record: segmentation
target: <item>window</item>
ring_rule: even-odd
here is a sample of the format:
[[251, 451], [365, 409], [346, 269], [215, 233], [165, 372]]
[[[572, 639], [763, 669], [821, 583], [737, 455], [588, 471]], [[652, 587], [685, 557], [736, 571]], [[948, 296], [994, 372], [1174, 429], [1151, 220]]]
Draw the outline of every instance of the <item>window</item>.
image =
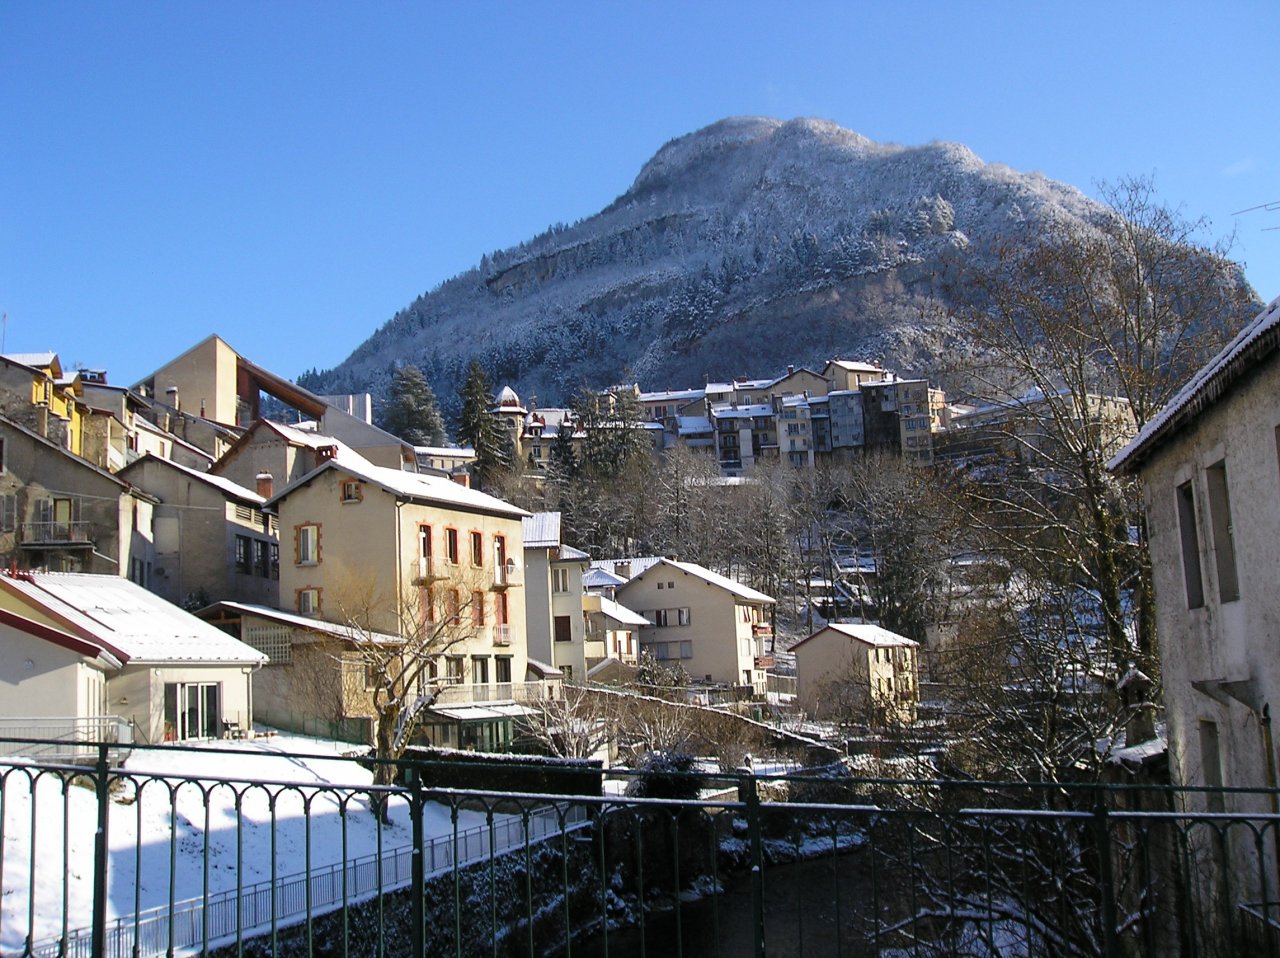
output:
[[556, 642], [570, 642], [572, 639], [571, 616], [559, 615], [554, 617], [554, 638]]
[[685, 606], [681, 608], [677, 609], [677, 621], [679, 626], [687, 626], [691, 624], [691, 610]]
[[471, 596], [472, 612], [472, 623], [477, 627], [485, 625], [485, 610], [484, 593], [481, 591], [473, 591]]
[[665, 627], [669, 625], [669, 610], [665, 609], [660, 609], [655, 611], [654, 616], [654, 625], [661, 627]]
[[270, 578], [272, 573], [271, 550], [271, 543], [265, 540], [254, 540], [254, 547], [255, 552], [254, 563], [255, 572], [259, 577]]
[[557, 593], [567, 593], [569, 590], [569, 576], [567, 568], [556, 568], [552, 570], [553, 582], [553, 591]]
[[1204, 606], [1204, 596], [1198, 534], [1196, 525], [1195, 500], [1192, 482], [1188, 481], [1179, 486], [1176, 491], [1176, 501], [1181, 542], [1182, 560], [1187, 608], [1192, 610]]
[[692, 652], [692, 643], [688, 640], [682, 640], [679, 644], [680, 659], [690, 659], [693, 657]]
[[497, 568], [501, 568], [505, 566], [507, 559], [505, 537], [498, 535], [494, 535], [495, 564]]
[[360, 502], [362, 499], [362, 482], [352, 479], [344, 479], [341, 485], [341, 502], [348, 503]]
[[662, 590], [666, 587], [665, 586], [664, 582], [660, 581], [657, 584], [657, 585], [658, 590]]
[[488, 685], [488, 659], [484, 657], [472, 657], [472, 680], [474, 684], [484, 685]]
[[449, 589], [445, 595], [445, 613], [446, 621], [453, 626], [460, 623], [460, 597], [457, 589]]
[[15, 531], [17, 524], [17, 497], [13, 494], [0, 496], [0, 531]]
[[471, 531], [470, 536], [471, 562], [474, 567], [481, 567], [483, 564], [483, 556], [482, 533], [477, 531]]
[[446, 557], [451, 564], [457, 564], [459, 556], [458, 530], [451, 528], [446, 528]]
[[235, 567], [238, 574], [252, 574], [252, 541], [248, 536], [236, 535], [235, 540]]
[[418, 529], [419, 549], [419, 557], [429, 559], [432, 554], [432, 533], [431, 526], [427, 525], [419, 525]]
[[1239, 587], [1233, 541], [1233, 531], [1225, 461], [1224, 459], [1206, 469], [1206, 477], [1213, 544], [1218, 582], [1219, 599], [1223, 603], [1239, 599]]
[[572, 665], [563, 665], [561, 669], [565, 681], [572, 682], [574, 675]]
[[675, 585], [674, 581], [668, 581], [667, 584], [667, 589], [670, 590], [674, 589]]
[[[1212, 789], [1222, 789], [1224, 780], [1217, 723], [1202, 719], [1199, 723], [1199, 732], [1203, 785]], [[1207, 811], [1220, 813], [1224, 811], [1223, 795], [1219, 790], [1206, 793]]]
[[320, 588], [304, 588], [296, 591], [296, 608], [300, 615], [318, 615], [320, 610]]
[[511, 657], [497, 657], [495, 660], [495, 680], [499, 683], [511, 683]]
[[459, 684], [463, 681], [464, 675], [464, 660], [462, 656], [450, 656], [446, 658], [446, 681], [452, 684]]
[[269, 544], [270, 558], [270, 578], [274, 580], [279, 580], [279, 547], [278, 543], [273, 542]]
[[500, 625], [504, 625], [508, 624], [508, 607], [507, 596], [505, 592], [497, 592], [494, 597], [494, 607], [495, 624]]
[[296, 561], [297, 565], [308, 565], [317, 564], [320, 560], [320, 526], [316, 524], [304, 524], [295, 527]]

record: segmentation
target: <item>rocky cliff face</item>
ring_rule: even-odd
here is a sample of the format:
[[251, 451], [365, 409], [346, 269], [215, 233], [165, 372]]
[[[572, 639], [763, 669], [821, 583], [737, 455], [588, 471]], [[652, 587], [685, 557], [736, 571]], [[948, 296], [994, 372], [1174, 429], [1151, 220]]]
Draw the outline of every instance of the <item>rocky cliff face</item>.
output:
[[963, 292], [951, 284], [958, 261], [991, 255], [995, 243], [1033, 234], [1039, 226], [1061, 217], [1086, 224], [1103, 209], [1072, 187], [982, 161], [964, 146], [940, 143], [911, 148], [876, 143], [827, 121], [731, 118], [665, 144], [643, 168], [630, 188], [601, 213], [492, 256], [404, 308], [335, 369], [307, 377], [305, 385], [323, 392], [384, 391], [397, 360], [418, 363], [449, 411], [469, 361], [478, 357], [496, 384], [510, 383], [545, 406], [565, 401], [579, 386], [638, 380], [646, 390], [698, 385], [709, 379], [772, 375], [788, 364], [816, 365], [833, 356], [878, 360], [903, 373], [936, 374], [941, 358], [962, 349], [941, 318]]

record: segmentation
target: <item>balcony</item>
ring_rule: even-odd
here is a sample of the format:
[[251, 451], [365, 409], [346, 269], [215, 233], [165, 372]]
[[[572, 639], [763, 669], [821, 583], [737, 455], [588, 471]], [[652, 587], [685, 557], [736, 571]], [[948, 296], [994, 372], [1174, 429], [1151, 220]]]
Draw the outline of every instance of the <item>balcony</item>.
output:
[[500, 624], [493, 627], [493, 645], [503, 647], [510, 646], [512, 641], [512, 626], [505, 624]]
[[94, 544], [92, 533], [92, 523], [85, 521], [43, 521], [22, 523], [19, 532], [19, 544], [24, 547], [69, 546], [92, 548]]
[[767, 623], [757, 623], [752, 625], [752, 635], [756, 637], [768, 637], [773, 635], [773, 629], [771, 624]]
[[439, 689], [439, 694], [434, 704], [439, 707], [498, 701], [504, 701], [524, 703], [541, 701], [553, 697], [554, 689], [540, 682], [497, 682], [493, 684], [453, 684], [445, 685]]
[[424, 585], [447, 578], [443, 561], [431, 556], [422, 556], [417, 559], [413, 570], [412, 585]]
[[494, 589], [504, 589], [520, 585], [521, 571], [513, 559], [507, 559], [505, 563], [498, 565], [495, 570]]
[[775, 664], [775, 660], [773, 655], [758, 655], [754, 657], [754, 668], [757, 670], [768, 670], [773, 668]]

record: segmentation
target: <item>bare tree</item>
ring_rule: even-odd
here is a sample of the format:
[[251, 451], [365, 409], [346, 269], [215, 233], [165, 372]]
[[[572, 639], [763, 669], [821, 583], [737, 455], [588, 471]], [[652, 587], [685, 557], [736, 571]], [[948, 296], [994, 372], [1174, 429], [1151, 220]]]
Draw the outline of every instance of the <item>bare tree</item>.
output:
[[[399, 600], [371, 581], [351, 582], [335, 590], [338, 621], [349, 631], [341, 657], [345, 691], [353, 696], [362, 690], [374, 724], [375, 785], [391, 785], [397, 773], [393, 762], [402, 756], [420, 720], [448, 685], [463, 682], [465, 661], [459, 653], [478, 630], [477, 605], [484, 595], [481, 584], [460, 576], [435, 583], [431, 588], [407, 587]], [[385, 820], [386, 804], [375, 800], [375, 809]]]
[[539, 746], [555, 757], [581, 759], [590, 758], [609, 748], [617, 740], [619, 701], [617, 696], [574, 685], [565, 687], [563, 696], [557, 699], [541, 699], [535, 707], [535, 713], [525, 730]]
[[1190, 372], [1212, 355], [1256, 308], [1255, 298], [1222, 246], [1197, 242], [1206, 224], [1188, 220], [1158, 202], [1149, 179], [1130, 179], [1103, 190], [1112, 207], [1089, 225], [1053, 224], [1035, 243], [1003, 246], [990, 267], [964, 266], [959, 275], [975, 305], [952, 318], [982, 361], [964, 368], [976, 397], [1009, 408], [1005, 447], [1016, 451], [1016, 466], [1004, 471], [989, 470], [972, 488], [975, 515], [995, 546], [1021, 557], [1027, 574], [1086, 589], [1098, 608], [1096, 631], [1113, 668], [1122, 671], [1135, 662], [1154, 671], [1155, 648], [1148, 564], [1140, 514], [1132, 488], [1108, 475], [1105, 463], [1135, 427], [1141, 428]]

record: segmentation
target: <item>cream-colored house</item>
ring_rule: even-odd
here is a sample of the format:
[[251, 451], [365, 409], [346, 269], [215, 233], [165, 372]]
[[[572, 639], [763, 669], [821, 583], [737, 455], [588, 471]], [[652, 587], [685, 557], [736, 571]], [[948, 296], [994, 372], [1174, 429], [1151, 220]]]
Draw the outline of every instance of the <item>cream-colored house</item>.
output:
[[19, 573], [0, 577], [0, 684], [6, 691], [0, 698], [0, 714], [10, 721], [31, 718], [64, 720], [68, 734], [85, 727], [85, 721], [114, 715], [128, 725], [134, 741], [146, 742], [219, 737], [230, 729], [247, 730], [252, 726], [252, 675], [267, 660], [264, 655], [135, 584], [116, 576], [48, 573]]
[[521, 520], [530, 514], [508, 503], [446, 479], [375, 466], [349, 452], [326, 461], [270, 498], [264, 508], [278, 512], [281, 539], [280, 606], [299, 615], [342, 625], [355, 621], [372, 631], [404, 637], [417, 655], [428, 655], [439, 683], [457, 688], [441, 700], [458, 703], [455, 708], [545, 694], [545, 688], [525, 685], [530, 672], [525, 633], [526, 611]]
[[663, 558], [649, 564], [617, 589], [617, 602], [641, 614], [648, 624], [639, 631], [640, 650], [660, 661], [683, 666], [693, 679], [734, 686], [750, 686], [754, 694], [765, 694], [765, 671], [773, 663], [765, 651], [765, 643], [772, 636], [771, 611], [775, 599], [698, 565]]
[[590, 561], [588, 555], [561, 542], [561, 512], [546, 512], [527, 517], [523, 520], [525, 600], [528, 653], [533, 659], [553, 665], [562, 673], [566, 681], [584, 681], [589, 664], [587, 655], [582, 580]]
[[919, 699], [917, 642], [872, 624], [831, 623], [793, 646], [791, 650], [795, 656], [798, 700], [805, 711], [818, 718], [842, 718], [871, 725], [914, 722]]

